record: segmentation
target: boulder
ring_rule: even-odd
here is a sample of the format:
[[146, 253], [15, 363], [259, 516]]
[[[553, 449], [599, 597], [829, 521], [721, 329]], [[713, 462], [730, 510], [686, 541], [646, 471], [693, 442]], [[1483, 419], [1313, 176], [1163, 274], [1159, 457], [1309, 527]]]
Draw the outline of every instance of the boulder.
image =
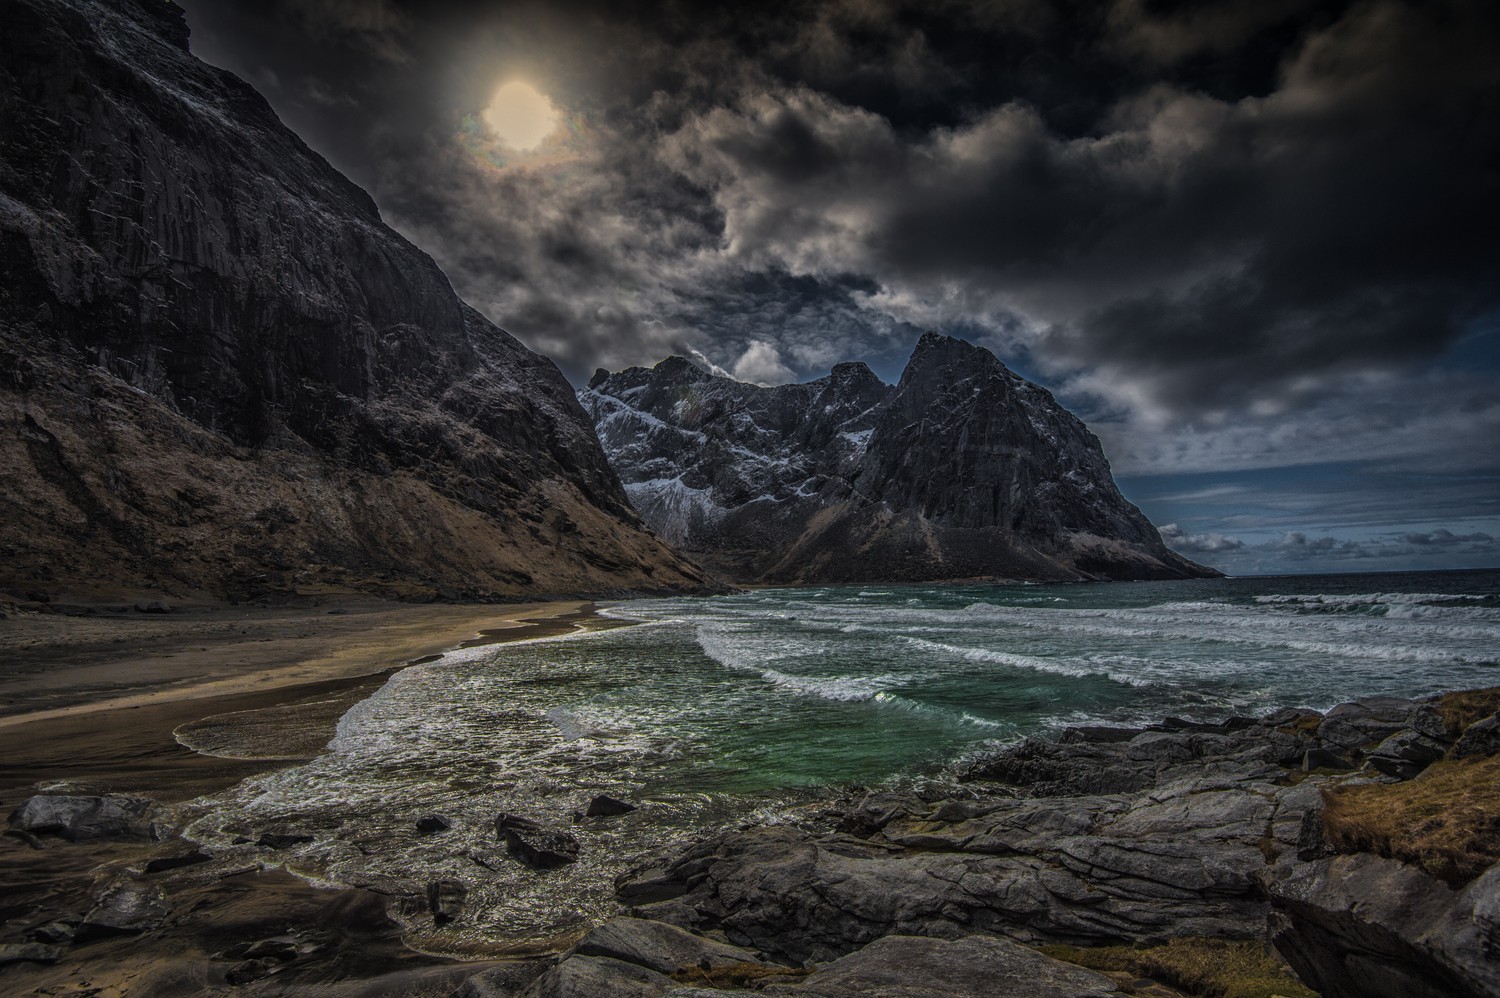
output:
[[1055, 960], [1011, 941], [974, 934], [954, 941], [901, 936], [886, 936], [822, 968], [797, 985], [771, 985], [762, 994], [827, 998], [940, 998], [944, 996], [984, 996], [988, 998], [1102, 998], [1121, 995], [1114, 983], [1099, 973]]
[[511, 962], [490, 968], [466, 979], [454, 994], [452, 998], [515, 998], [520, 995], [543, 974], [555, 966], [556, 961], [551, 959], [536, 959]]
[[503, 840], [505, 836], [505, 832], [510, 829], [535, 830], [542, 828], [541, 823], [533, 819], [501, 811], [494, 820], [494, 825], [498, 836]]
[[1407, 728], [1435, 738], [1446, 738], [1446, 728], [1432, 704], [1415, 702], [1401, 698], [1381, 696], [1337, 705], [1328, 712], [1316, 730], [1317, 737], [1330, 746], [1347, 750], [1360, 750], [1376, 744]]
[[639, 965], [666, 975], [691, 966], [707, 969], [737, 964], [761, 962], [752, 951], [695, 935], [679, 927], [661, 922], [629, 917], [618, 917], [594, 929], [577, 944], [572, 952], [577, 955], [605, 957]]
[[429, 908], [437, 925], [444, 925], [457, 919], [462, 911], [467, 892], [466, 886], [461, 882], [450, 880], [439, 880], [428, 883], [426, 892]]
[[605, 957], [574, 956], [562, 962], [536, 979], [524, 993], [525, 998], [658, 998], [675, 984], [670, 977], [638, 965]]
[[87, 796], [61, 795], [38, 795], [27, 799], [9, 817], [10, 824], [18, 830], [33, 834], [56, 834], [70, 841], [156, 839], [152, 822], [155, 804], [147, 798], [121, 795]]
[[586, 817], [616, 816], [632, 812], [638, 809], [637, 806], [610, 796], [601, 794], [591, 800], [584, 812]]
[[166, 899], [158, 888], [142, 883], [126, 881], [109, 887], [97, 900], [95, 905], [85, 916], [77, 931], [77, 940], [120, 934], [136, 934], [156, 929], [162, 924], [169, 912]]
[[37, 942], [16, 944], [0, 944], [0, 966], [21, 962], [54, 963], [62, 956], [62, 946]]
[[450, 830], [452, 824], [446, 817], [435, 814], [429, 814], [417, 819], [416, 828], [419, 834], [426, 835], [434, 834]]
[[1412, 730], [1403, 730], [1383, 740], [1366, 757], [1367, 765], [1383, 774], [1404, 780], [1413, 778], [1447, 753], [1449, 747], [1446, 743]]
[[909, 815], [921, 805], [908, 795], [885, 792], [873, 792], [867, 794], [843, 815], [838, 826], [839, 831], [866, 839], [880, 831], [895, 818]]
[[541, 867], [554, 867], [576, 862], [579, 851], [579, 844], [576, 838], [568, 832], [553, 829], [535, 828], [531, 829], [510, 827], [503, 832], [507, 849], [517, 859], [529, 865]]
[[1327, 998], [1474, 998], [1500, 994], [1500, 921], [1500, 865], [1458, 891], [1411, 865], [1371, 854], [1355, 854], [1293, 864], [1268, 883], [1273, 910], [1270, 924], [1272, 943], [1304, 981]]
[[1480, 755], [1492, 755], [1500, 751], [1500, 714], [1469, 724], [1453, 749], [1454, 758], [1461, 758]]
[[48, 944], [59, 945], [65, 945], [72, 942], [77, 932], [78, 925], [77, 921], [54, 920], [32, 929], [31, 936], [35, 941]]

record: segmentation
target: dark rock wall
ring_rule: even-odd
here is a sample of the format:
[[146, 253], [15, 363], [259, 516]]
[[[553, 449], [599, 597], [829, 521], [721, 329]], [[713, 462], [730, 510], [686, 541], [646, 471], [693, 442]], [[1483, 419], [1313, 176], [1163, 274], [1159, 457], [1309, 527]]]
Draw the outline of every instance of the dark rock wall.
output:
[[[190, 56], [181, 9], [160, 0], [0, 0], [0, 399], [6, 460], [0, 550], [10, 573], [60, 572], [127, 584], [155, 582], [224, 590], [226, 579], [289, 572], [491, 595], [692, 586], [699, 573], [642, 530], [569, 387], [551, 362], [532, 353], [459, 300], [433, 261], [382, 222], [371, 198], [304, 145], [249, 85]], [[188, 565], [181, 554], [207, 545], [205, 563]]]
[[841, 364], [828, 377], [806, 384], [764, 388], [710, 375], [680, 358], [611, 375], [601, 371], [579, 395], [635, 505], [652, 528], [704, 563], [744, 582], [919, 581], [993, 577], [1040, 580], [1178, 578], [1216, 575], [1168, 550], [1154, 527], [1118, 492], [1097, 438], [1047, 392], [1010, 372], [990, 352], [960, 340], [928, 333], [920, 340], [897, 386], [884, 386], [864, 364]]

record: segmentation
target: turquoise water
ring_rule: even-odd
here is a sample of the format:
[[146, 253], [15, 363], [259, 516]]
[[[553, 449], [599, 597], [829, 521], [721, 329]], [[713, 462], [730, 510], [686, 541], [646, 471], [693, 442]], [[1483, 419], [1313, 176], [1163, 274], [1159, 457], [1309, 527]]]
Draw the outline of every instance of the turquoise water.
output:
[[[285, 866], [310, 877], [412, 894], [440, 875], [470, 884], [469, 916], [453, 928], [431, 935], [418, 904], [397, 909], [428, 948], [458, 950], [472, 940], [526, 940], [566, 931], [609, 913], [614, 875], [675, 843], [745, 820], [776, 820], [802, 803], [851, 786], [943, 780], [963, 757], [1066, 724], [1144, 722], [1168, 713], [1208, 719], [1293, 705], [1318, 707], [1370, 694], [1420, 695], [1446, 689], [1500, 684], [1500, 572], [1466, 572], [1055, 586], [853, 587], [760, 591], [732, 596], [634, 601], [604, 606], [603, 614], [636, 625], [532, 642], [469, 649], [403, 672], [344, 717], [328, 754], [197, 803], [196, 837], [222, 852], [254, 851], [232, 840], [270, 830], [310, 833], [315, 841], [285, 853]], [[540, 875], [498, 855], [491, 819], [502, 809], [572, 826], [584, 847], [578, 866]], [[611, 821], [574, 823], [572, 816], [600, 791], [641, 803], [640, 812]], [[455, 819], [455, 831], [428, 839], [414, 834], [414, 819], [433, 810]]]

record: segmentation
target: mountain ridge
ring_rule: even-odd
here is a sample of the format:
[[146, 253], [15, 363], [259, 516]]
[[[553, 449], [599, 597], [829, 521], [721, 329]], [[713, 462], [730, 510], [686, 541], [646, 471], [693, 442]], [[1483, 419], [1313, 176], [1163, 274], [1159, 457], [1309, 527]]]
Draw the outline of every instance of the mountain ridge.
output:
[[1167, 549], [1155, 528], [1118, 491], [1097, 438], [1044, 389], [1014, 374], [988, 351], [962, 340], [929, 332], [920, 338], [896, 386], [886, 385], [861, 361], [841, 363], [822, 379], [772, 388], [735, 382], [674, 356], [653, 367], [597, 372], [579, 395], [631, 500], [654, 530], [701, 563], [741, 583], [923, 582], [994, 578], [1041, 581], [1206, 577], [1218, 574]]
[[434, 260], [382, 222], [373, 199], [285, 128], [262, 96], [238, 78], [192, 57], [181, 7], [141, 0], [0, 0], [0, 265], [7, 276], [0, 299], [0, 589], [158, 588], [236, 597], [330, 586], [411, 598], [493, 598], [697, 589], [706, 578], [642, 527], [561, 372], [460, 300]]

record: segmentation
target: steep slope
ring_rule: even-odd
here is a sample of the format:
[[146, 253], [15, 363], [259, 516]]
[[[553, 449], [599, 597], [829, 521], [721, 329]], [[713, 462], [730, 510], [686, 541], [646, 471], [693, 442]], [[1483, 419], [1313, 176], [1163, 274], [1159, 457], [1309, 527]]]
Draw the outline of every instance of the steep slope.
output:
[[745, 582], [919, 581], [993, 577], [1033, 580], [1179, 578], [1217, 575], [1171, 552], [1141, 512], [1119, 494], [1097, 438], [1047, 392], [1010, 372], [989, 352], [963, 341], [930, 333], [921, 338], [897, 386], [885, 386], [864, 364], [841, 364], [828, 377], [805, 384], [763, 388], [710, 375], [679, 357], [612, 375], [600, 370], [579, 396], [635, 506], [654, 529], [701, 562]]
[[561, 372], [461, 302], [433, 261], [384, 224], [370, 198], [285, 129], [263, 98], [243, 82], [190, 56], [182, 10], [166, 0], [0, 0], [0, 429], [0, 585], [10, 588], [164, 586], [234, 595], [326, 583], [409, 595], [498, 596], [692, 587], [702, 576], [642, 528]]

